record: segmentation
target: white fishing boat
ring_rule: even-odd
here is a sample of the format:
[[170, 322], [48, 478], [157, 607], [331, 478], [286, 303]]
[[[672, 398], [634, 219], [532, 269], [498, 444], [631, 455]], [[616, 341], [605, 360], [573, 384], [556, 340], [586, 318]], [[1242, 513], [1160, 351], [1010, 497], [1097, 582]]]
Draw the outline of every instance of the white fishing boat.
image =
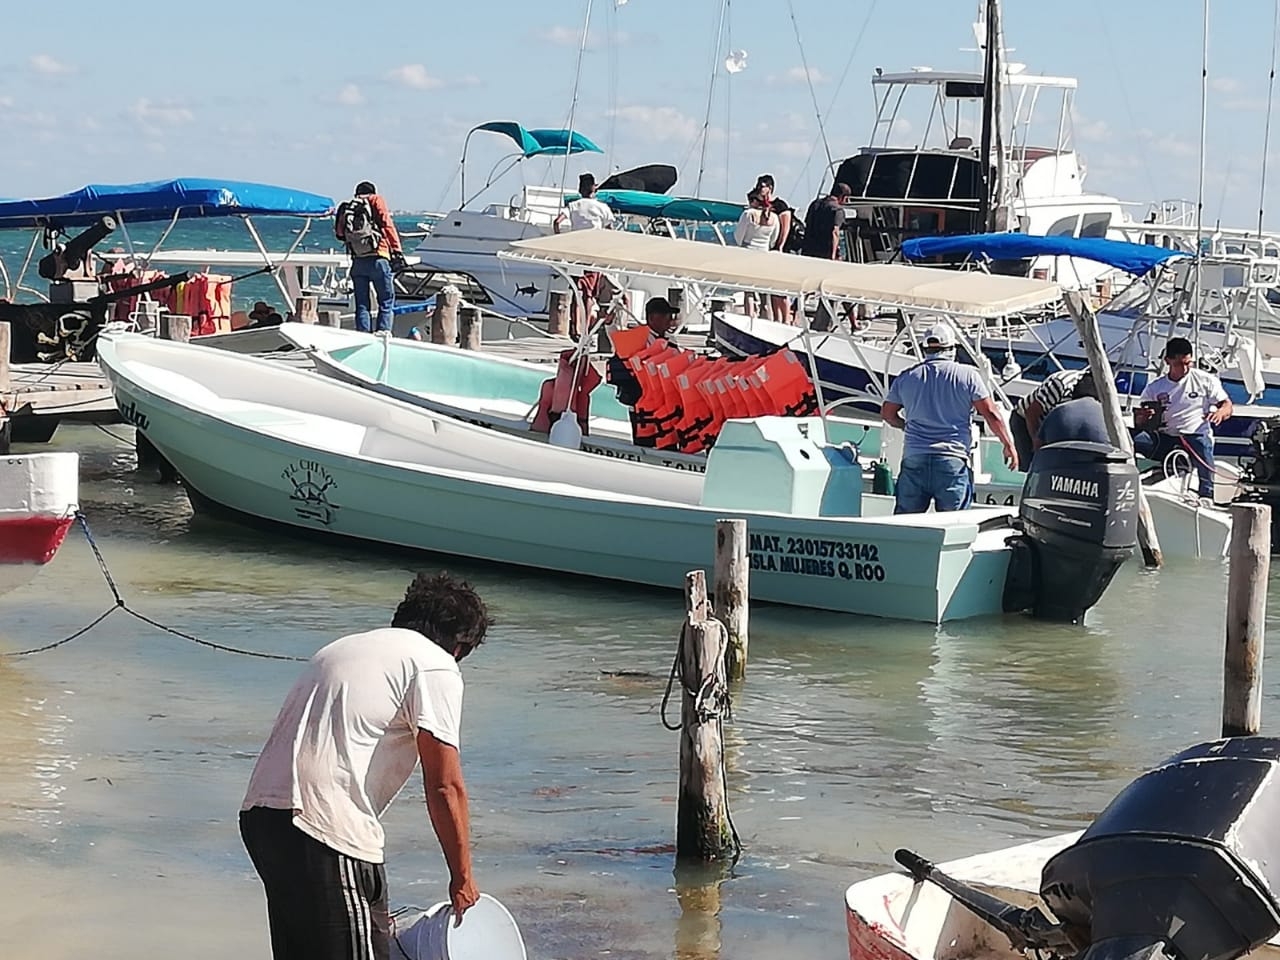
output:
[[14, 454], [0, 455], [0, 593], [4, 593], [28, 582], [40, 569], [54, 558], [74, 520], [78, 507], [78, 455], [70, 451], [22, 455]]
[[1169, 960], [1192, 957], [1232, 960], [1245, 955], [1274, 960], [1280, 956], [1280, 904], [1273, 824], [1280, 809], [1280, 781], [1275, 776], [1280, 740], [1261, 737], [1241, 737], [1193, 746], [1128, 785], [1085, 831], [1064, 834], [935, 866], [911, 851], [899, 850], [895, 856], [906, 872], [881, 875], [850, 885], [844, 897], [850, 960], [1018, 960], [1030, 956], [1051, 960]]
[[[751, 596], [757, 600], [875, 616], [931, 622], [1027, 609], [1054, 619], [1077, 619], [1096, 601], [1137, 541], [1129, 502], [1136, 474], [1103, 447], [1064, 444], [1029, 481], [1033, 495], [1019, 510], [1030, 531], [1017, 537], [1010, 508], [986, 508], [947, 514], [864, 517], [861, 472], [850, 450], [825, 442], [820, 418], [733, 421], [713, 450], [705, 474], [665, 470], [522, 441], [266, 360], [112, 332], [102, 337], [99, 356], [124, 418], [138, 428], [183, 479], [193, 505], [319, 534], [631, 583], [677, 588], [688, 569], [711, 566], [714, 520], [727, 515], [746, 518], [750, 536]], [[1052, 494], [1050, 475], [1075, 479], [1066, 493]]]

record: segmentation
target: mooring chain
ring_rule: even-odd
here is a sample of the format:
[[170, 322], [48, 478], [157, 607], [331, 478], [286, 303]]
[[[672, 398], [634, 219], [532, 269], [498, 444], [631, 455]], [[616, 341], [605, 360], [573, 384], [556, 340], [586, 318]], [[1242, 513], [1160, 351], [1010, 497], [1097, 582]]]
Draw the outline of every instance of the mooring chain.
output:
[[124, 599], [82, 512], [77, 509], [75, 517], [87, 540], [115, 602], [112, 606], [86, 625], [64, 638], [38, 647], [2, 654], [9, 657], [27, 656], [48, 651], [69, 643], [84, 635], [118, 611], [122, 611], [137, 620], [171, 635], [199, 645], [224, 652], [264, 659], [303, 662], [308, 658], [295, 656], [254, 651], [230, 646], [203, 639], [160, 622], [130, 608]]

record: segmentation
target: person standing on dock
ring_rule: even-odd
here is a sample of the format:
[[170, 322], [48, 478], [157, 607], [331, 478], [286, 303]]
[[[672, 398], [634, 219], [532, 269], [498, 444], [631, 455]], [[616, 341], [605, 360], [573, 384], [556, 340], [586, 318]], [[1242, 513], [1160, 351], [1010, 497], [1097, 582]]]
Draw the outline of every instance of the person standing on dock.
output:
[[371, 332], [372, 290], [377, 296], [377, 331], [391, 331], [395, 304], [394, 270], [403, 268], [405, 264], [401, 240], [387, 205], [372, 182], [362, 181], [355, 189], [354, 196], [339, 205], [335, 218], [335, 236], [345, 244], [352, 261], [350, 270], [355, 302], [355, 326], [358, 331]]
[[1018, 458], [1013, 439], [977, 368], [955, 361], [956, 337], [951, 327], [943, 322], [928, 329], [923, 345], [926, 359], [898, 375], [892, 382], [880, 412], [885, 424], [905, 430], [905, 443], [896, 490], [895, 514], [927, 512], [931, 502], [937, 512], [968, 509], [973, 500], [974, 485], [971, 461], [971, 416], [975, 410], [1001, 441], [1007, 465], [1017, 470]]
[[1135, 423], [1134, 446], [1136, 453], [1151, 460], [1161, 461], [1173, 451], [1180, 450], [1187, 454], [1198, 474], [1200, 496], [1212, 499], [1214, 491], [1213, 427], [1221, 424], [1233, 414], [1233, 406], [1219, 378], [1213, 373], [1193, 368], [1193, 346], [1187, 338], [1173, 336], [1167, 343], [1164, 356], [1168, 369], [1167, 375], [1147, 383], [1140, 397], [1141, 406], [1134, 410]]
[[[569, 202], [564, 210], [553, 220], [553, 229], [556, 234], [561, 233], [563, 225], [567, 219], [570, 230], [609, 229], [613, 223], [613, 210], [595, 196], [597, 186], [594, 176], [588, 172], [579, 176], [579, 198]], [[582, 321], [585, 316], [586, 327], [590, 327], [595, 315], [597, 302], [606, 291], [601, 286], [609, 282], [601, 273], [594, 271], [584, 271], [576, 280], [579, 295], [570, 300], [570, 338], [577, 339], [584, 331]]]
[[468, 800], [459, 757], [463, 681], [458, 664], [482, 642], [491, 621], [483, 601], [468, 584], [444, 573], [416, 576], [396, 610], [390, 627], [342, 637], [316, 652], [289, 693], [254, 768], [241, 809], [240, 830], [246, 848], [265, 889], [274, 960], [389, 960], [390, 926], [384, 859], [384, 832], [379, 820], [421, 761], [428, 814], [450, 872], [449, 899], [458, 920], [480, 897], [471, 871]]

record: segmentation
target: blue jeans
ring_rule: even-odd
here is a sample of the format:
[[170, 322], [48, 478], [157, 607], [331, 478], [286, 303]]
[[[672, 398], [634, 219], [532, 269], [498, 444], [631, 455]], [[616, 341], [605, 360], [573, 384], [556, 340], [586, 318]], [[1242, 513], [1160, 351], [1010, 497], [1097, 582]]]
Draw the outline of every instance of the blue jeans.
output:
[[1212, 498], [1214, 490], [1213, 436], [1198, 434], [1171, 435], [1138, 430], [1132, 435], [1136, 453], [1150, 460], [1161, 462], [1174, 450], [1182, 450], [1189, 458], [1198, 475], [1200, 496]]
[[377, 331], [388, 331], [392, 330], [393, 310], [395, 299], [393, 277], [389, 261], [380, 257], [361, 257], [352, 259], [350, 275], [353, 282], [355, 305], [355, 326], [358, 331], [371, 333], [371, 286], [376, 291], [378, 304]]
[[937, 512], [967, 509], [973, 501], [974, 488], [972, 471], [966, 459], [956, 456], [941, 454], [912, 454], [902, 458], [896, 489], [895, 514], [926, 513], [931, 502]]

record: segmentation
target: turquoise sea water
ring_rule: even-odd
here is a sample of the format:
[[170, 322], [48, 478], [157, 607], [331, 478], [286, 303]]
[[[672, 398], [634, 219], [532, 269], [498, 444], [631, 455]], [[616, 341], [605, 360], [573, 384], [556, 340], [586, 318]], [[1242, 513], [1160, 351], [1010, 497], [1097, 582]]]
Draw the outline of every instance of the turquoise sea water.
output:
[[[467, 661], [463, 759], [471, 795], [477, 879], [515, 913], [533, 958], [835, 958], [847, 955], [841, 897], [849, 883], [889, 868], [900, 844], [939, 861], [1083, 826], [1137, 771], [1218, 730], [1226, 574], [1219, 564], [1172, 563], [1156, 573], [1127, 566], [1082, 629], [1000, 618], [935, 628], [766, 608], [753, 610], [750, 666], [726, 728], [729, 796], [745, 854], [727, 879], [672, 868], [678, 743], [657, 715], [682, 613], [678, 594], [551, 577], [489, 565], [448, 564], [477, 583], [499, 620], [487, 645]], [[116, 614], [82, 639], [48, 653], [0, 663], [0, 956], [55, 958], [264, 958], [269, 955], [261, 891], [240, 845], [235, 818], [249, 770], [298, 665], [230, 655], [182, 641]], [[89, 427], [60, 429], [54, 445], [83, 451], [83, 508], [128, 603], [149, 616], [214, 642], [305, 656], [338, 635], [386, 622], [413, 570], [442, 565], [274, 537], [192, 515], [181, 490], [134, 473], [131, 447]], [[74, 532], [58, 558], [32, 584], [0, 599], [0, 649], [12, 650], [63, 637], [109, 606], [110, 597], [85, 542]], [[386, 818], [392, 905], [426, 907], [445, 896], [446, 874], [414, 780]], [[1269, 676], [1263, 717], [1274, 730], [1276, 686]]]

